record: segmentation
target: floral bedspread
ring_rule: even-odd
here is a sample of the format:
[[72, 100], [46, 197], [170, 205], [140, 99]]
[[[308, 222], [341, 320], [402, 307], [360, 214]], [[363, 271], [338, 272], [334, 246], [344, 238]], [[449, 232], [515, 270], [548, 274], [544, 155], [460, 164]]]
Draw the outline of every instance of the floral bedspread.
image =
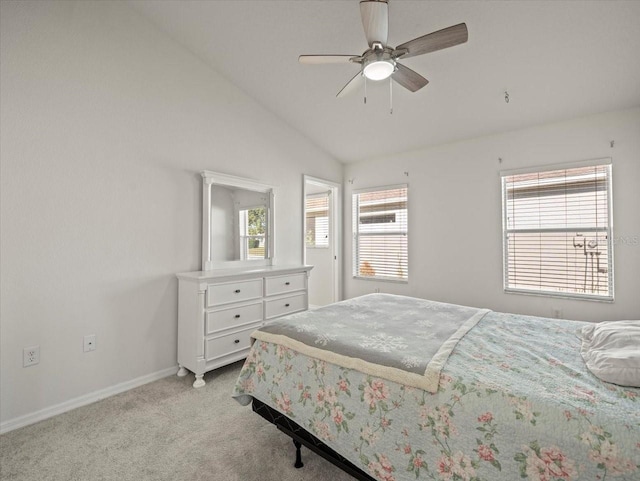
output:
[[456, 305], [397, 295], [376, 293], [365, 295], [312, 310], [305, 311], [280, 318], [270, 322], [252, 334], [253, 339], [279, 344], [312, 357], [388, 380], [426, 390], [433, 393], [437, 392], [441, 370], [458, 341], [486, 315], [490, 310]]
[[378, 480], [514, 481], [520, 479], [540, 481], [575, 480], [586, 481], [621, 480], [640, 481], [640, 390], [604, 383], [587, 370], [579, 352], [580, 341], [574, 332], [585, 323], [490, 312], [460, 341], [442, 371], [438, 392], [433, 393], [399, 384], [312, 358], [280, 345], [259, 341], [254, 344], [232, 394], [242, 404], [248, 404], [253, 396], [286, 415]]

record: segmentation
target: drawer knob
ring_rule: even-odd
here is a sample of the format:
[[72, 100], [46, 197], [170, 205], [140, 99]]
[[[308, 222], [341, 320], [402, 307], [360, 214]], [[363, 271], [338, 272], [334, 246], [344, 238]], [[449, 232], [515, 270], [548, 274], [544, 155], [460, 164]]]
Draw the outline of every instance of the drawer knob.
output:
[[286, 286], [290, 285], [290, 282], [286, 281], [288, 282], [285, 282], [285, 285], [288, 285]]
[[291, 304], [287, 303], [286, 302], [285, 307], [289, 307], [290, 305]]
[[235, 317], [237, 319], [241, 317], [241, 315], [240, 314], [236, 314]]
[[237, 339], [233, 341], [235, 342], [233, 343], [237, 344], [241, 341], [238, 339]]
[[236, 289], [235, 292], [235, 293], [239, 293], [242, 291], [240, 289]]

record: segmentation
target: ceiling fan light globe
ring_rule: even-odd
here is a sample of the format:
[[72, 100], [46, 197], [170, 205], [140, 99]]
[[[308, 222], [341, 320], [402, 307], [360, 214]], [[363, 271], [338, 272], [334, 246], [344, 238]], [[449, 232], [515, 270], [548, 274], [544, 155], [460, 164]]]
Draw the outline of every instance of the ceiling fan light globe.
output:
[[366, 65], [363, 70], [363, 74], [367, 79], [375, 81], [383, 80], [387, 78], [392, 75], [395, 69], [395, 65], [391, 62], [386, 60], [380, 60], [371, 62]]

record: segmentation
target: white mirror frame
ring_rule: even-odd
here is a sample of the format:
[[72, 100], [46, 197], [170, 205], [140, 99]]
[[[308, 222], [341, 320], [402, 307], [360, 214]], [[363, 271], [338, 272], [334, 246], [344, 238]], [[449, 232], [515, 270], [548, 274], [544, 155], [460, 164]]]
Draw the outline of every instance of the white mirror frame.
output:
[[[202, 270], [207, 271], [219, 268], [232, 267], [273, 265], [275, 250], [275, 190], [273, 186], [252, 180], [225, 174], [204, 170], [201, 174], [203, 181], [203, 211], [202, 234]], [[249, 260], [241, 260], [218, 262], [214, 262], [212, 256], [213, 250], [211, 230], [211, 212], [212, 190], [215, 185], [240, 188], [267, 194], [269, 198], [269, 206], [267, 218], [268, 239], [267, 246], [267, 255], [265, 259]]]

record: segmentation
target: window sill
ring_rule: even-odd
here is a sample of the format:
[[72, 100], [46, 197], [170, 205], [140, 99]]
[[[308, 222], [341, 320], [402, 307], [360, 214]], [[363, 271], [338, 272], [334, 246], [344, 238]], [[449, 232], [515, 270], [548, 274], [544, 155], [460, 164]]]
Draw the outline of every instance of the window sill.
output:
[[397, 279], [385, 277], [367, 276], [353, 276], [353, 279], [358, 280], [373, 281], [384, 282], [388, 282], [402, 284], [408, 284], [409, 281], [407, 277], [407, 279]]
[[506, 294], [518, 294], [530, 296], [557, 298], [572, 300], [580, 300], [596, 302], [613, 303], [614, 301], [614, 296], [604, 297], [606, 296], [597, 296], [572, 293], [567, 294], [543, 291], [538, 291], [519, 289], [505, 289], [502, 291]]

